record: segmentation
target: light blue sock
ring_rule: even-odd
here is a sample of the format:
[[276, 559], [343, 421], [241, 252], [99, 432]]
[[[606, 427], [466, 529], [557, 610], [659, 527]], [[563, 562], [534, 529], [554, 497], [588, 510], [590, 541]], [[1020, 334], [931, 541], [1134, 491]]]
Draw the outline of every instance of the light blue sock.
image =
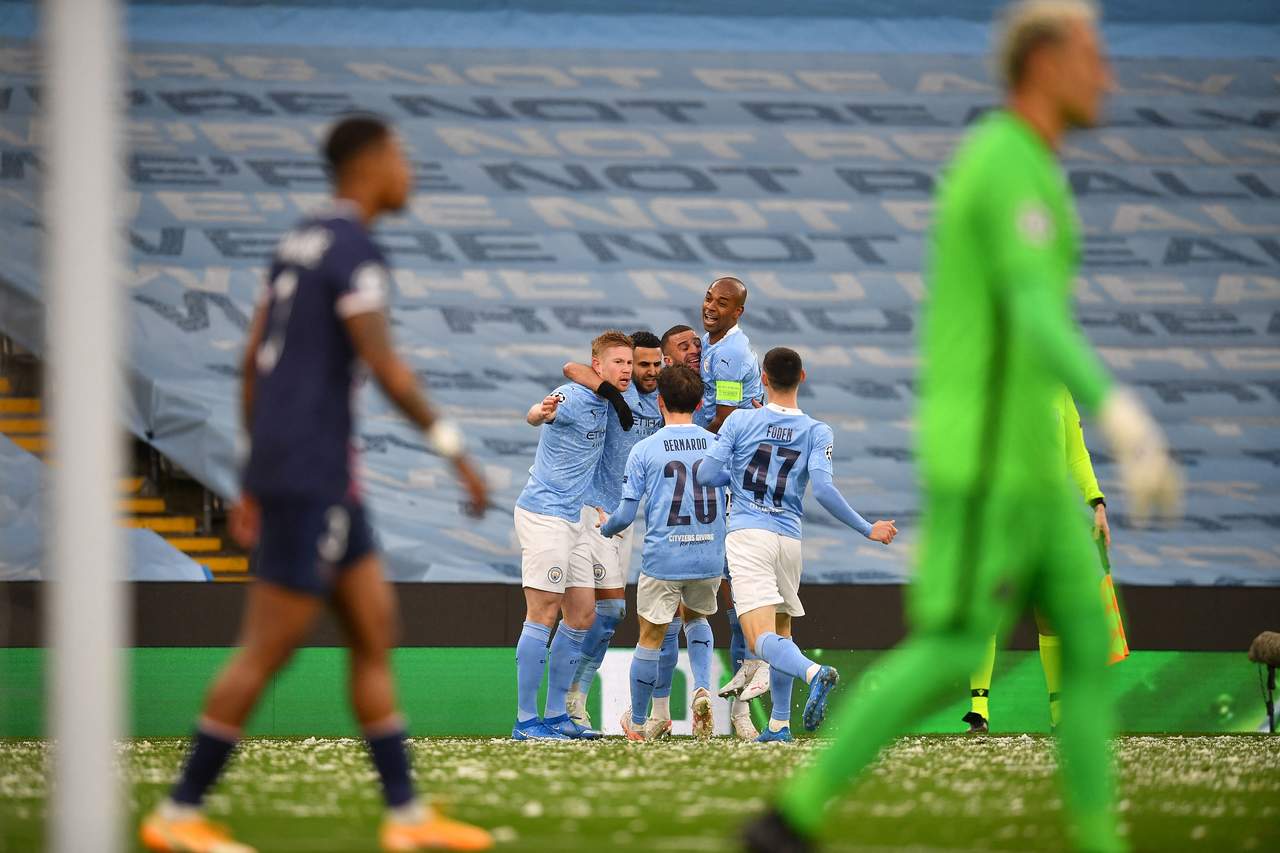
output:
[[768, 662], [771, 667], [793, 677], [807, 682], [807, 672], [815, 663], [806, 657], [792, 640], [772, 632], [766, 632], [758, 637], [755, 651], [757, 656]]
[[773, 704], [771, 715], [772, 719], [782, 722], [790, 723], [792, 692], [795, 679], [776, 668], [770, 667], [770, 691]]
[[545, 718], [552, 718], [567, 714], [566, 701], [568, 689], [578, 665], [583, 642], [589, 629], [574, 629], [561, 621], [557, 629], [548, 654], [549, 665], [548, 686], [544, 714]]
[[657, 683], [659, 671], [659, 661], [662, 649], [650, 649], [638, 646], [634, 653], [630, 670], [632, 719], [633, 724], [639, 726], [644, 724], [648, 716], [649, 704]]
[[682, 621], [677, 617], [668, 627], [665, 634], [660, 656], [658, 677], [653, 696], [657, 698], [665, 698], [671, 696], [674, 672], [678, 661], [679, 646], [678, 640], [682, 625]]
[[730, 653], [733, 672], [736, 673], [748, 656], [747, 646], [735, 608], [730, 607], [726, 611], [731, 631]]
[[518, 709], [517, 714], [518, 721], [524, 722], [537, 716], [537, 695], [545, 669], [548, 643], [552, 632], [547, 626], [531, 621], [525, 621], [516, 648], [517, 688]]
[[624, 599], [608, 599], [596, 602], [595, 609], [596, 617], [584, 640], [582, 654], [574, 680], [578, 690], [585, 694], [589, 692], [595, 676], [603, 661], [617, 626], [625, 618], [626, 608]]
[[690, 663], [694, 681], [694, 689], [702, 688], [711, 691], [711, 672], [713, 648], [713, 632], [708, 620], [704, 617], [685, 623], [684, 630]]

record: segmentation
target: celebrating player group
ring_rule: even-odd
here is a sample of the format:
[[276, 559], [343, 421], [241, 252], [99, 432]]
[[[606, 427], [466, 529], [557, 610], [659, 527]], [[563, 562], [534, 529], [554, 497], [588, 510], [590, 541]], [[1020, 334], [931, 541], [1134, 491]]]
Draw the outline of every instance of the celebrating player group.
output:
[[[527, 611], [517, 647], [517, 706], [513, 740], [595, 739], [601, 736], [586, 715], [586, 695], [624, 610], [631, 531], [642, 504], [646, 522], [637, 595], [640, 638], [631, 669], [631, 706], [620, 722], [630, 740], [655, 740], [671, 732], [670, 695], [682, 625], [694, 680], [691, 709], [695, 737], [712, 736], [712, 631], [707, 617], [717, 611], [717, 592], [727, 574], [736, 667], [748, 660], [766, 661], [774, 708], [766, 731], [756, 732], [744, 701], [735, 702], [732, 717], [735, 734], [765, 742], [790, 740], [791, 693], [796, 678], [810, 686], [803, 724], [811, 731], [819, 726], [839, 674], [806, 658], [792, 639], [792, 619], [805, 614], [799, 598], [803, 496], [812, 478], [815, 498], [827, 511], [862, 536], [889, 545], [898, 533], [893, 521], [866, 522], [833, 485], [833, 430], [799, 410], [796, 395], [805, 375], [799, 354], [783, 346], [767, 352], [762, 367], [738, 322], [745, 309], [747, 288], [737, 277], [713, 280], [702, 302], [702, 338], [688, 326], [674, 326], [658, 338], [651, 332], [605, 332], [592, 341], [590, 365], [566, 364], [566, 382], [530, 408], [526, 423], [541, 429], [533, 467], [514, 510]], [[536, 705], [545, 669], [547, 685], [542, 715]], [[751, 682], [739, 678], [728, 689], [739, 692]]]

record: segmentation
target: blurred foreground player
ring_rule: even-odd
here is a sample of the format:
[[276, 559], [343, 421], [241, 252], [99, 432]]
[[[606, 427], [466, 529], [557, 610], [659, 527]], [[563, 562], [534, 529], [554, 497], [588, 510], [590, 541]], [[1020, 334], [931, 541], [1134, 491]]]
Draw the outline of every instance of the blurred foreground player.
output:
[[809, 768], [801, 770], [782, 790], [775, 809], [746, 828], [746, 844], [753, 851], [806, 850], [820, 829], [827, 805], [872, 760], [895, 732], [905, 729], [977, 663], [990, 634], [1028, 603], [1041, 607], [1062, 636], [1062, 716], [1058, 731], [1066, 804], [1077, 848], [1096, 851], [1124, 850], [1112, 812], [1111, 709], [1103, 679], [1107, 652], [1106, 625], [1096, 586], [1079, 568], [1095, 557], [1052, 444], [1051, 400], [1063, 384], [1086, 410], [1098, 412], [1136, 515], [1176, 508], [1180, 486], [1160, 431], [1131, 392], [1116, 388], [1075, 326], [1070, 315], [1072, 281], [1079, 255], [1076, 216], [1055, 152], [1067, 129], [1095, 124], [1110, 77], [1095, 23], [1094, 6], [1080, 0], [1032, 0], [1009, 7], [999, 37], [999, 65], [1008, 88], [1006, 107], [986, 117], [959, 146], [937, 200], [922, 343], [919, 454], [924, 490], [919, 567], [909, 593], [910, 636], [878, 666], [876, 691], [856, 692], [833, 720], [840, 734]]
[[410, 168], [391, 129], [374, 116], [345, 118], [333, 128], [323, 149], [336, 183], [332, 208], [304, 221], [280, 241], [251, 329], [243, 367], [243, 415], [252, 443], [242, 499], [233, 512], [232, 532], [247, 548], [256, 545], [256, 578], [249, 590], [239, 649], [210, 688], [184, 770], [169, 796], [142, 822], [141, 840], [149, 850], [201, 853], [243, 853], [249, 849], [206, 820], [201, 807], [205, 794], [218, 779], [262, 690], [307, 636], [322, 607], [330, 604], [347, 631], [350, 654], [350, 698], [382, 785], [387, 810], [380, 837], [383, 850], [486, 849], [494, 842], [487, 831], [439, 816], [414, 795], [404, 721], [398, 712], [389, 660], [396, 614], [360, 497], [352, 448], [352, 399], [359, 362], [363, 362], [390, 399], [422, 430], [434, 451], [450, 460], [467, 493], [469, 512], [479, 516], [488, 500], [485, 484], [464, 456], [459, 429], [436, 416], [418, 387], [413, 372], [395, 353], [386, 313], [388, 274], [384, 258], [366, 230], [376, 217], [403, 208], [411, 185]]

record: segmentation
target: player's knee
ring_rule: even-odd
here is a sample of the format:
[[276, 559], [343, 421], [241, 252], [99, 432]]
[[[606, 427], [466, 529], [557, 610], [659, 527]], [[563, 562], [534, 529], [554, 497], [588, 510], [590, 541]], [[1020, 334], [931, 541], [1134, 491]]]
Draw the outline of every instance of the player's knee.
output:
[[620, 622], [625, 618], [626, 612], [626, 604], [625, 599], [608, 599], [597, 601], [594, 608], [596, 616], [611, 619], [616, 623]]

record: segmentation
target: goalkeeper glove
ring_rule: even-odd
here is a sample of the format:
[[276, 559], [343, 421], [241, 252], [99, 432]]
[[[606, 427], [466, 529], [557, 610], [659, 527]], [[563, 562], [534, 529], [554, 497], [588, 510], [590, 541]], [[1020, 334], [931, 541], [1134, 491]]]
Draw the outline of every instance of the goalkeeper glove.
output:
[[629, 431], [633, 425], [634, 421], [633, 415], [629, 405], [619, 390], [609, 382], [602, 381], [596, 393], [601, 397], [607, 400], [616, 412], [620, 424], [624, 431]]
[[1120, 479], [1132, 507], [1132, 517], [1143, 521], [1154, 513], [1168, 517], [1176, 517], [1180, 511], [1182, 485], [1179, 473], [1170, 456], [1164, 435], [1134, 392], [1126, 388], [1116, 388], [1104, 401], [1099, 412], [1099, 423], [1115, 455], [1120, 471]]

